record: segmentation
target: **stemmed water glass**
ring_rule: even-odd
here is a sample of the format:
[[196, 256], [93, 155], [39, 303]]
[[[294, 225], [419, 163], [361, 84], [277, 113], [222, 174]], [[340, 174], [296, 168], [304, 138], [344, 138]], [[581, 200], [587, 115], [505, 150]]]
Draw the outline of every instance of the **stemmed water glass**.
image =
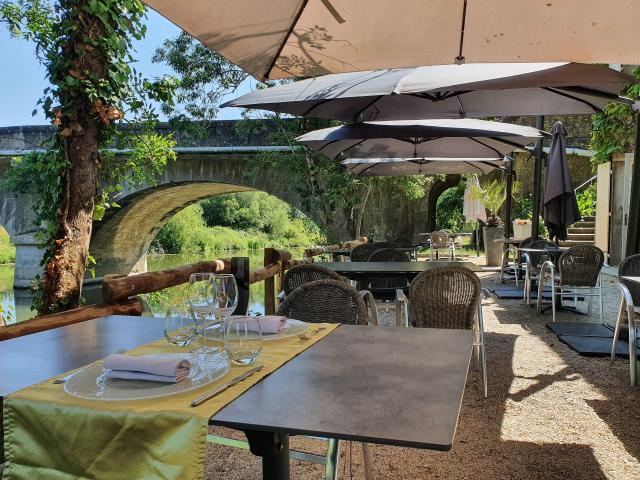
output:
[[215, 274], [211, 276], [211, 285], [212, 297], [210, 309], [223, 332], [224, 332], [225, 322], [228, 317], [232, 315], [236, 308], [238, 303], [238, 291], [235, 277], [231, 274]]
[[212, 297], [211, 283], [212, 273], [191, 273], [189, 280], [189, 284], [188, 293], [189, 303], [194, 314], [199, 330], [200, 335], [203, 337], [203, 345], [200, 351], [214, 353], [219, 350], [214, 347], [210, 349], [207, 345], [207, 318], [211, 311]]

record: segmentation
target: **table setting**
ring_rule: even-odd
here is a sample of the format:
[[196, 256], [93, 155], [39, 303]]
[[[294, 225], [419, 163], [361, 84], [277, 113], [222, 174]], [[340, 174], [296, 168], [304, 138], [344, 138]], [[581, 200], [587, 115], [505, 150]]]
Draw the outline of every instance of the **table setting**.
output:
[[[189, 304], [167, 310], [164, 321], [164, 338], [126, 351], [117, 351], [96, 362], [13, 393], [4, 398], [5, 443], [12, 446], [6, 453], [8, 478], [33, 475], [42, 469], [73, 475], [77, 471], [92, 473], [97, 478], [108, 478], [114, 464], [127, 470], [133, 478], [147, 478], [158, 466], [159, 461], [167, 465], [166, 478], [200, 478], [204, 464], [204, 454], [209, 418], [262, 379], [332, 332], [338, 325], [318, 324], [311, 328], [304, 322], [275, 315], [261, 316], [233, 315], [238, 299], [234, 276], [197, 274], [190, 282]], [[47, 452], [52, 439], [61, 446], [55, 456]], [[144, 440], [145, 444], [136, 449], [131, 446]], [[160, 460], [154, 451], [166, 452]], [[71, 454], [82, 450], [83, 455]]]

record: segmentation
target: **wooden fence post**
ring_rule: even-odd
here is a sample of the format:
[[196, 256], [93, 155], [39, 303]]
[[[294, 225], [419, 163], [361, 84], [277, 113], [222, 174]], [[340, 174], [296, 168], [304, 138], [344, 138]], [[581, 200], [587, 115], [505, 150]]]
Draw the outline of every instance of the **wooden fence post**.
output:
[[231, 272], [234, 276], [236, 280], [239, 295], [238, 302], [236, 309], [233, 313], [235, 315], [246, 315], [248, 310], [249, 300], [249, 257], [233, 257], [231, 260]]
[[[264, 299], [265, 315], [270, 315], [275, 314], [276, 309], [275, 300], [276, 302], [275, 285], [275, 281], [274, 277], [264, 279]], [[276, 262], [277, 251], [273, 248], [264, 248], [264, 267], [268, 266]]]

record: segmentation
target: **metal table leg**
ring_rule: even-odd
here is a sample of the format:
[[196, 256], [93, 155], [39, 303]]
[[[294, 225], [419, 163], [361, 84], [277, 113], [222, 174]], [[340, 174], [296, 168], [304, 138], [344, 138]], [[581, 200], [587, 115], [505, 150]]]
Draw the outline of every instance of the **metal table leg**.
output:
[[289, 453], [289, 435], [285, 433], [266, 432], [254, 431], [244, 431], [249, 443], [250, 450], [254, 455], [262, 457], [263, 479], [268, 480], [289, 480], [290, 476]]

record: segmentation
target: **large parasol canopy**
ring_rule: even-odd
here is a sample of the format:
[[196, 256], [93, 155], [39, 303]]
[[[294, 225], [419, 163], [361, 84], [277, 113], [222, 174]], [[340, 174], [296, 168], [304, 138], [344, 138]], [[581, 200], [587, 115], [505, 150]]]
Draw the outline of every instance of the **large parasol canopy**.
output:
[[335, 74], [293, 82], [255, 91], [228, 102], [222, 106], [262, 109], [295, 115], [350, 121], [394, 120], [561, 114], [590, 114], [599, 112], [608, 103], [614, 101], [633, 103], [618, 94], [624, 87], [637, 81], [634, 77], [603, 66], [572, 63], [504, 63], [500, 64], [481, 64], [447, 65]]
[[640, 64], [640, 30], [637, 25], [640, 14], [640, 3], [636, 0], [479, 0], [387, 0], [365, 1], [342, 0], [190, 0], [145, 0], [146, 4], [258, 79], [317, 76], [333, 73], [373, 70], [382, 68], [465, 63], [574, 61], [594, 63]]
[[391, 169], [397, 168], [398, 159], [413, 159], [414, 164], [420, 165], [419, 160], [429, 161], [435, 159], [445, 160], [458, 158], [484, 160], [502, 160], [506, 154], [525, 146], [548, 134], [532, 127], [472, 119], [442, 119], [438, 120], [419, 120], [366, 122], [316, 130], [296, 138], [299, 142], [333, 159], [360, 158], [387, 160], [387, 167]]

